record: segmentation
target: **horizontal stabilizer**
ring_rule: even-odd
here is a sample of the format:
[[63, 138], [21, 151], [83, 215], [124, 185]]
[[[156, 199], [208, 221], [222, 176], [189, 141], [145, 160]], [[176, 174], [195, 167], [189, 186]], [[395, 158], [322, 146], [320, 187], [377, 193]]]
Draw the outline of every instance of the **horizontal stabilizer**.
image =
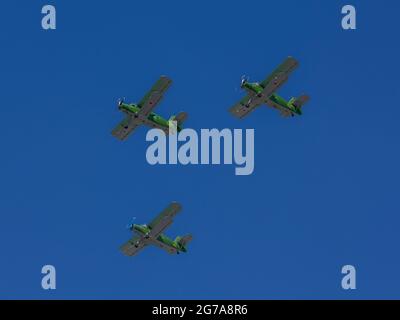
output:
[[175, 121], [177, 121], [178, 126], [182, 125], [185, 120], [187, 119], [188, 115], [186, 112], [181, 112], [175, 116]]
[[176, 237], [178, 238], [178, 242], [181, 246], [186, 247], [187, 244], [193, 239], [192, 235], [188, 234], [189, 235], [186, 235], [182, 237]]
[[295, 108], [299, 109], [310, 100], [310, 97], [306, 95], [303, 95], [293, 100], [292, 104]]

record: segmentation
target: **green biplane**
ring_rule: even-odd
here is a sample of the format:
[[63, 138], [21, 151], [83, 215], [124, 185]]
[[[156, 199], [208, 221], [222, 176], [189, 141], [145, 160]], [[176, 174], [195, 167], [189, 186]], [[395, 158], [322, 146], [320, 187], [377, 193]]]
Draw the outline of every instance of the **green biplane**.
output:
[[161, 76], [159, 80], [155, 83], [151, 89], [138, 104], [132, 103], [128, 104], [121, 100], [118, 103], [118, 108], [127, 115], [125, 119], [112, 131], [112, 135], [120, 140], [125, 140], [138, 126], [143, 124], [153, 128], [157, 128], [162, 130], [167, 134], [169, 133], [169, 129], [175, 120], [178, 133], [182, 128], [182, 123], [186, 120], [187, 116], [186, 112], [182, 112], [177, 115], [172, 116], [167, 120], [151, 111], [153, 110], [160, 101], [172, 82], [173, 81], [165, 76]]
[[167, 227], [171, 225], [176, 214], [181, 210], [181, 206], [179, 203], [173, 202], [165, 209], [148, 225], [131, 224], [127, 226], [129, 230], [135, 233], [135, 236], [133, 237], [121, 246], [121, 251], [128, 256], [132, 256], [136, 254], [147, 245], [154, 245], [166, 251], [171, 254], [178, 254], [181, 252], [187, 252], [187, 245], [192, 239], [192, 235], [178, 236], [173, 240], [166, 236], [162, 233]]
[[302, 115], [302, 106], [309, 100], [309, 96], [303, 95], [297, 98], [292, 98], [288, 101], [281, 97], [275, 93], [288, 79], [291, 72], [298, 66], [298, 62], [292, 57], [288, 57], [274, 72], [261, 83], [251, 83], [242, 77], [241, 87], [249, 94], [232, 107], [229, 111], [237, 118], [243, 118], [260, 106], [264, 104], [279, 110], [282, 116], [288, 117], [289, 116]]

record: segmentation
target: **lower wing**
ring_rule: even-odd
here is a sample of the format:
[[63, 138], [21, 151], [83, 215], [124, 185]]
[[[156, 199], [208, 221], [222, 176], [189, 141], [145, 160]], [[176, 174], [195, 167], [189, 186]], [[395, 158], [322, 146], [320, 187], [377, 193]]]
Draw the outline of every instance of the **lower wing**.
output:
[[118, 139], [121, 140], [125, 140], [141, 123], [141, 121], [137, 118], [135, 118], [131, 116], [127, 116], [124, 120], [117, 125], [112, 131], [112, 135]]
[[282, 63], [263, 81], [259, 84], [263, 87], [266, 88], [271, 85], [275, 86], [275, 90], [279, 88], [288, 78], [291, 73], [297, 68], [298, 64], [297, 60], [292, 57], [289, 57]]
[[236, 104], [231, 108], [229, 110], [230, 113], [234, 116], [240, 119], [244, 118], [246, 116], [253, 111], [264, 102], [255, 96], [253, 98], [249, 95], [248, 95]]
[[141, 107], [140, 113], [141, 113], [143, 117], [147, 117], [160, 101], [163, 97], [164, 94], [172, 83], [172, 80], [165, 76], [161, 76], [160, 78], [153, 86], [150, 90], [143, 98], [139, 103], [140, 109]]
[[130, 256], [136, 255], [139, 251], [140, 251], [148, 244], [147, 241], [140, 237], [133, 237], [120, 247], [120, 249], [125, 255]]
[[150, 232], [150, 236], [154, 238], [157, 238], [159, 234], [163, 232], [173, 221], [173, 219], [177, 213], [181, 210], [181, 206], [179, 203], [173, 202], [166, 208], [148, 225], [151, 230]]

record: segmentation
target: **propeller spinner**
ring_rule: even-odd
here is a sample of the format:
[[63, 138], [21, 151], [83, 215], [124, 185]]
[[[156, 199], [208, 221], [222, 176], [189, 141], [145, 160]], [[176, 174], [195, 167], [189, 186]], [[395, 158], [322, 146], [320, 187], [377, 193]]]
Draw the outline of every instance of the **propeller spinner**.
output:
[[241, 87], [243, 87], [248, 81], [248, 76], [247, 78], [244, 74], [241, 78]]
[[131, 231], [132, 231], [134, 226], [134, 222], [136, 219], [136, 217], [134, 217], [133, 219], [132, 217], [132, 222], [126, 226], [127, 229]]
[[124, 98], [120, 98], [118, 101], [118, 106], [121, 107], [124, 102]]

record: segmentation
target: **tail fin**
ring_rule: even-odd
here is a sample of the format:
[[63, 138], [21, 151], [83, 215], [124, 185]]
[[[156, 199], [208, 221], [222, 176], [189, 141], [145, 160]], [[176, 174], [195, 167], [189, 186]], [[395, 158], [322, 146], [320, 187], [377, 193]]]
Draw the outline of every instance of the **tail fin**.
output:
[[188, 115], [186, 112], [180, 112], [180, 113], [176, 115], [171, 117], [170, 120], [176, 121], [177, 122], [177, 126], [180, 127], [182, 126], [183, 122], [187, 119]]
[[290, 102], [297, 110], [301, 110], [302, 106], [307, 103], [310, 99], [311, 98], [307, 95], [301, 95], [300, 97], [296, 98], [292, 98]]
[[186, 235], [182, 237], [178, 236], [178, 238], [177, 236], [175, 240], [185, 251], [186, 249], [186, 247], [189, 242], [192, 241], [193, 238], [191, 234], [187, 234], [189, 235]]

